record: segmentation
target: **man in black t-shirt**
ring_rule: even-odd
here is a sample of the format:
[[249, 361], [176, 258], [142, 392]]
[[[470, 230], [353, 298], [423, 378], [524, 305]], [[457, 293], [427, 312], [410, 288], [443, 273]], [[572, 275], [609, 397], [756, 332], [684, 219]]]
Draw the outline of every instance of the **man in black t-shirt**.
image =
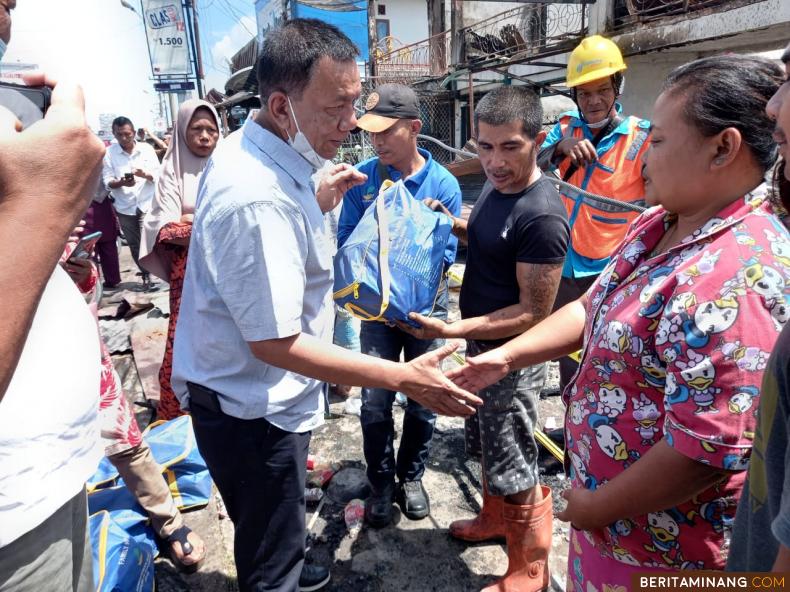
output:
[[[497, 346], [537, 324], [550, 313], [558, 287], [569, 238], [568, 217], [556, 190], [536, 165], [537, 153], [547, 134], [541, 130], [542, 112], [539, 97], [528, 88], [507, 86], [489, 92], [475, 109], [480, 159], [488, 180], [467, 222], [453, 217], [453, 232], [469, 246], [460, 302], [462, 320], [450, 324], [413, 313], [409, 316], [423, 326], [419, 329], [402, 328], [421, 338], [466, 338], [468, 354], [475, 355]], [[466, 422], [467, 453], [481, 456], [483, 471], [483, 508], [475, 519], [452, 522], [449, 533], [468, 542], [507, 538], [509, 568], [504, 578], [486, 590], [512, 589], [536, 590], [548, 586], [547, 556], [551, 544], [552, 513], [550, 488], [540, 486], [537, 467], [538, 451], [534, 436], [537, 420], [537, 399], [546, 374], [545, 363], [514, 372], [479, 393], [484, 402], [475, 416]], [[428, 205], [442, 209], [434, 200]]]

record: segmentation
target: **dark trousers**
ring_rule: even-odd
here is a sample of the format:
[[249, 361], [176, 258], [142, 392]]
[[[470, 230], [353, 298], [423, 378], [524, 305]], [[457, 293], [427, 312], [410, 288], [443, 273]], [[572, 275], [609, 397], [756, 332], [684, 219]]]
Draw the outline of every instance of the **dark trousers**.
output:
[[117, 213], [117, 215], [121, 229], [130, 249], [134, 261], [145, 277], [149, 274], [139, 264], [139, 254], [141, 238], [141, 227], [144, 214], [141, 210], [137, 209], [135, 215], [130, 215]]
[[[396, 393], [390, 390], [377, 388], [363, 388], [361, 412], [360, 416], [368, 478], [374, 489], [381, 489], [397, 477], [402, 481], [418, 480], [422, 478], [434, 430], [436, 414], [409, 398], [404, 417], [402, 434], [396, 465], [394, 446], [394, 426], [392, 407]], [[442, 345], [444, 340], [419, 340], [395, 327], [389, 327], [380, 322], [363, 322], [360, 334], [361, 349], [363, 353], [384, 359], [398, 361], [402, 351], [405, 360], [409, 361]]]
[[95, 247], [95, 253], [100, 263], [105, 283], [115, 285], [121, 282], [117, 242], [111, 241], [98, 242]]
[[235, 528], [234, 551], [240, 592], [293, 592], [297, 590], [305, 552], [305, 504], [304, 493], [308, 450], [311, 434], [286, 432], [264, 419], [242, 420], [222, 413], [215, 391], [189, 383], [190, 406], [198, 447], [221, 494]]
[[88, 527], [88, 513], [86, 493], [83, 489], [39, 525], [0, 549], [0, 592], [90, 592], [94, 590], [91, 542]]
[[[552, 312], [581, 297], [590, 288], [597, 278], [597, 275], [574, 278], [562, 277]], [[578, 364], [568, 356], [564, 356], [558, 360], [560, 375], [560, 389], [562, 393], [578, 368]]]

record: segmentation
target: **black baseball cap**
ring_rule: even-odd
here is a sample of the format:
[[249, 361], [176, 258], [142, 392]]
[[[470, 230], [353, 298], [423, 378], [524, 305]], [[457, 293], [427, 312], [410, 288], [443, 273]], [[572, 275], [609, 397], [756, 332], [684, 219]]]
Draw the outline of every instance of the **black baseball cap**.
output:
[[419, 101], [413, 90], [407, 86], [400, 84], [381, 84], [367, 98], [364, 115], [358, 119], [358, 127], [371, 133], [378, 133], [386, 130], [401, 119], [420, 119]]

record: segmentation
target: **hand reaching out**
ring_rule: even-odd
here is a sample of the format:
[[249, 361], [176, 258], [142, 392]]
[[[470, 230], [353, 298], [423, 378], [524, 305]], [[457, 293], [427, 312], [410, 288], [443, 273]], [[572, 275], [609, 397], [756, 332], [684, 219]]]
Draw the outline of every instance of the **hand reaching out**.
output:
[[413, 312], [409, 314], [409, 318], [414, 321], [419, 323], [421, 327], [416, 327], [402, 321], [396, 321], [396, 324], [399, 329], [418, 339], [435, 339], [445, 337], [451, 337], [448, 333], [448, 329], [451, 325], [440, 319], [428, 317]]
[[465, 365], [454, 369], [447, 373], [447, 377], [461, 388], [471, 392], [476, 392], [499, 381], [510, 372], [514, 370], [510, 361], [500, 348], [498, 348], [473, 357], [467, 357]]
[[413, 360], [404, 366], [406, 374], [400, 382], [399, 390], [422, 405], [442, 415], [467, 417], [475, 414], [475, 407], [481, 404], [483, 400], [452, 383], [441, 371], [439, 365], [443, 359], [450, 355], [458, 348], [458, 344], [448, 344], [436, 350], [427, 353]]

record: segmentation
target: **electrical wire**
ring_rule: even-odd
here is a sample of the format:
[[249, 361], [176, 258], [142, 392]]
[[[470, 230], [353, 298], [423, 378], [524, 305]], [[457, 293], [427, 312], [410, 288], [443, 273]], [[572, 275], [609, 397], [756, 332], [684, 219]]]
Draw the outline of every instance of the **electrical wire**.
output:
[[220, 3], [216, 6], [219, 8], [232, 20], [236, 21], [249, 35], [254, 36], [256, 35], [245, 25], [244, 20], [245, 17], [252, 18], [239, 12], [230, 4], [228, 0], [219, 0]]

